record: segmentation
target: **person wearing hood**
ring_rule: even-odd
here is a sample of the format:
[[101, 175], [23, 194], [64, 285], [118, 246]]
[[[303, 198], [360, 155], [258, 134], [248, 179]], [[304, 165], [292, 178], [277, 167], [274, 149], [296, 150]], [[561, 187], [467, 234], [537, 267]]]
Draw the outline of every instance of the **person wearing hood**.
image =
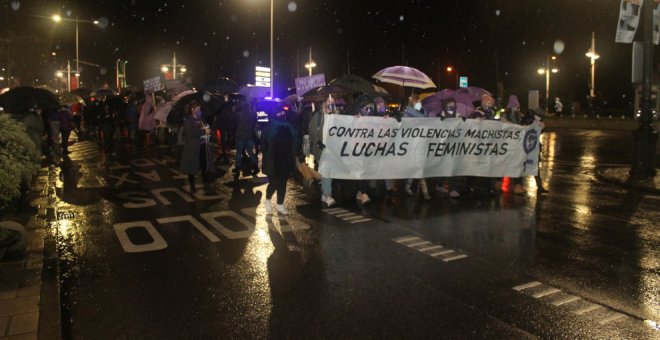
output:
[[481, 106], [477, 107], [474, 112], [470, 114], [469, 118], [490, 120], [495, 119], [495, 112], [494, 108], [495, 102], [494, 98], [490, 95], [484, 93], [481, 97]]
[[501, 122], [506, 122], [514, 124], [520, 124], [521, 120], [520, 105], [519, 101], [516, 95], [510, 95], [508, 101], [505, 111], [501, 118]]
[[184, 143], [180, 163], [180, 168], [181, 172], [187, 175], [190, 186], [190, 192], [192, 196], [196, 193], [195, 182], [195, 175], [201, 171], [204, 187], [205, 194], [215, 194], [211, 182], [211, 176], [215, 170], [215, 161], [213, 149], [209, 143], [211, 132], [209, 125], [204, 120], [202, 116], [201, 106], [196, 101], [190, 104], [187, 114], [184, 118], [183, 125], [183, 133]]
[[[313, 113], [309, 123], [308, 131], [309, 135], [304, 139], [309, 139], [310, 143], [310, 152], [314, 157], [315, 169], [318, 170], [319, 163], [324, 148], [323, 139], [323, 132], [326, 115], [338, 113], [334, 98], [329, 95], [324, 101], [321, 106], [320, 109]], [[333, 206], [336, 202], [332, 195], [332, 179], [323, 177], [321, 180], [321, 188], [322, 192], [321, 201], [329, 207]]]
[[289, 178], [296, 169], [296, 157], [303, 158], [298, 153], [299, 149], [297, 145], [297, 131], [287, 120], [287, 114], [283, 108], [278, 108], [274, 118], [268, 127], [262, 134], [262, 146], [263, 150], [262, 171], [268, 176], [268, 185], [266, 189], [265, 209], [268, 215], [272, 215], [272, 203], [271, 199], [274, 193], [277, 192], [276, 209], [279, 215], [287, 215], [288, 211], [284, 205], [287, 183]]

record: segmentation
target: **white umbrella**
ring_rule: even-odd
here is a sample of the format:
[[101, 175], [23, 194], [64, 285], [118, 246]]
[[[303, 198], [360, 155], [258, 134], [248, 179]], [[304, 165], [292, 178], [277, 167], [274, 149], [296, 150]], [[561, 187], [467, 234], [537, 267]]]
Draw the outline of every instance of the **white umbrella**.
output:
[[435, 88], [436, 86], [427, 75], [415, 68], [406, 66], [392, 66], [381, 70], [376, 73], [372, 77], [382, 82], [395, 84], [404, 87], [411, 87], [423, 89], [430, 88]]

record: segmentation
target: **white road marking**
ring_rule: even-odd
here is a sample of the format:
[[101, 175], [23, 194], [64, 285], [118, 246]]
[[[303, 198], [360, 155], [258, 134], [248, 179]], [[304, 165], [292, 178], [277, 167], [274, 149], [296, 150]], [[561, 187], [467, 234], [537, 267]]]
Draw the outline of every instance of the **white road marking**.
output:
[[625, 317], [625, 315], [617, 313], [616, 314], [607, 318], [603, 319], [599, 321], [599, 324], [603, 325], [608, 323], [611, 322], [621, 319]]
[[427, 241], [420, 241], [422, 242], [418, 242], [406, 245], [409, 247], [413, 247], [426, 244], [432, 244], [431, 242]]
[[342, 218], [346, 221], [349, 221], [359, 219], [364, 217], [360, 215], [355, 215], [357, 216], [346, 217], [348, 218]]
[[589, 303], [589, 305], [587, 306], [574, 311], [572, 312], [578, 315], [581, 315], [595, 310], [603, 307], [599, 305]]
[[331, 209], [323, 209], [322, 211], [325, 213], [331, 214], [335, 212], [349, 211], [342, 208], [333, 208]]
[[441, 255], [450, 254], [448, 253], [453, 253], [456, 251], [449, 249], [447, 250], [441, 251], [430, 254], [430, 256], [436, 257]]
[[398, 243], [402, 243], [407, 242], [412, 240], [416, 240], [420, 238], [416, 236], [405, 236], [392, 240]]
[[439, 249], [444, 248], [443, 246], [439, 245], [436, 245], [427, 247], [419, 249], [418, 250], [418, 251], [423, 252], [425, 252], [429, 250]]
[[513, 289], [517, 291], [521, 291], [530, 288], [535, 287], [541, 285], [541, 283], [536, 281], [534, 281], [525, 284], [513, 287]]
[[336, 214], [335, 217], [342, 218], [344, 217], [355, 216], [356, 214], [352, 212], [345, 212], [347, 213]]
[[467, 256], [469, 255], [461, 254], [459, 255], [454, 256], [450, 257], [441, 259], [445, 262], [448, 262], [465, 258], [469, 257]]
[[550, 295], [555, 294], [562, 291], [556, 288], [551, 288], [534, 294], [532, 296], [537, 299], [543, 297]]
[[358, 223], [369, 221], [371, 221], [371, 219], [367, 218], [362, 218], [362, 219], [351, 221], [349, 222], [353, 224]]
[[570, 303], [575, 301], [580, 300], [580, 298], [575, 296], [572, 296], [568, 297], [551, 303], [555, 306], [559, 306]]

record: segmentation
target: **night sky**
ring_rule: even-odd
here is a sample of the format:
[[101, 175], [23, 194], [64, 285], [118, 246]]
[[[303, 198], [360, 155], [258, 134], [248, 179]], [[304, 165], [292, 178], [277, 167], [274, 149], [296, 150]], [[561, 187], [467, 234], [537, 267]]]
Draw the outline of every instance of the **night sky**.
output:
[[[348, 72], [368, 78], [382, 68], [403, 63], [417, 68], [429, 75], [442, 88], [454, 86], [454, 75], [446, 72], [445, 67], [451, 64], [474, 85], [495, 91], [498, 76], [503, 81], [506, 93], [524, 93], [531, 88], [545, 90], [545, 78], [536, 72], [550, 54], [558, 55], [559, 74], [552, 76], [551, 92], [566, 98], [583, 98], [588, 92], [590, 77], [589, 59], [585, 55], [590, 46], [591, 32], [595, 31], [598, 54], [597, 90], [614, 103], [624, 94], [630, 96], [631, 45], [614, 43], [620, 0], [486, 1], [471, 0], [345, 1], [275, 0], [275, 52], [276, 88], [291, 86], [296, 75], [307, 75], [304, 66], [310, 45], [317, 65], [314, 73], [325, 73], [328, 81]], [[0, 66], [7, 67], [27, 86], [36, 78], [52, 80], [55, 70], [65, 67], [67, 59], [75, 57], [75, 25], [70, 22], [56, 24], [48, 18], [55, 12], [66, 18], [99, 19], [108, 26], [103, 29], [90, 24], [80, 24], [80, 59], [103, 65], [104, 69], [85, 67], [81, 79], [90, 86], [99, 86], [104, 82], [114, 85], [114, 66], [117, 59], [129, 59], [127, 70], [129, 84], [140, 86], [143, 79], [160, 75], [160, 65], [171, 62], [172, 52], [176, 52], [178, 62], [185, 64], [193, 83], [198, 85], [216, 76], [227, 76], [242, 84], [254, 82], [253, 73], [255, 64], [269, 65], [269, 0], [214, 1], [140, 0], [116, 1], [38, 1], [0, 0], [2, 14], [0, 26]], [[560, 55], [553, 48], [559, 39], [566, 46]]]

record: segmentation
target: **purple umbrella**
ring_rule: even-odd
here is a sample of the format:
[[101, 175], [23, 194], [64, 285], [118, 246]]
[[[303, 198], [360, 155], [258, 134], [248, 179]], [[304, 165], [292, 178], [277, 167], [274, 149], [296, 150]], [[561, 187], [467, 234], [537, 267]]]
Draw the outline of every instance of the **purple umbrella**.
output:
[[486, 94], [492, 96], [492, 94], [488, 91], [482, 88], [478, 87], [464, 87], [466, 88], [461, 88], [456, 91], [457, 94], [464, 94], [470, 96], [472, 99], [472, 101], [476, 101], [481, 100], [482, 95]]
[[427, 113], [429, 117], [437, 117], [443, 111], [446, 100], [451, 99], [456, 95], [456, 91], [449, 89], [444, 89], [439, 91], [434, 94], [427, 97], [422, 101], [422, 105], [424, 109]]
[[382, 82], [395, 84], [404, 87], [411, 87], [423, 89], [437, 87], [428, 76], [422, 72], [414, 68], [406, 66], [392, 66], [381, 70], [376, 73], [372, 77]]

